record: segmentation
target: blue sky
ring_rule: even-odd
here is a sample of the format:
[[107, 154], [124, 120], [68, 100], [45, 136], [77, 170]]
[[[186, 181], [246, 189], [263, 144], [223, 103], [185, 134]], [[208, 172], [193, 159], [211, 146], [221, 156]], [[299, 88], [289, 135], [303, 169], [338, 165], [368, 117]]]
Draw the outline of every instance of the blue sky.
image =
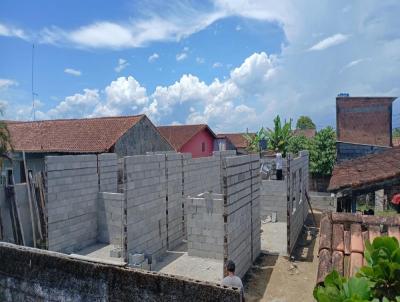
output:
[[[262, 126], [271, 126], [273, 117], [278, 114], [287, 119], [305, 115], [310, 115], [318, 127], [335, 126], [335, 96], [342, 91], [353, 95], [367, 95], [400, 96], [400, 23], [399, 19], [400, 5], [399, 1], [290, 1], [246, 0], [184, 1], [65, 1], [17, 1], [3, 0], [0, 5], [0, 103], [9, 119], [32, 120], [31, 81], [31, 45], [35, 44], [34, 82], [36, 119], [68, 118], [147, 113], [156, 124], [185, 123], [208, 123], [217, 131], [234, 131], [255, 130]], [[400, 99], [394, 103], [394, 126], [400, 126]]]

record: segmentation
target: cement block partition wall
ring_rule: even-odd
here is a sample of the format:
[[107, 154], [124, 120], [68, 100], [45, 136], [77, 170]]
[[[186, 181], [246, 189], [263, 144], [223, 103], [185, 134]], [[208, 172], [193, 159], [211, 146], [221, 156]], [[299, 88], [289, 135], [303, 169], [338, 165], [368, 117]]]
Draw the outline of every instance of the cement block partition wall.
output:
[[126, 248], [127, 254], [131, 254], [142, 253], [152, 260], [156, 261], [167, 249], [166, 210], [166, 178], [165, 174], [166, 164], [164, 153], [154, 155], [141, 155], [126, 157], [124, 159], [123, 175], [124, 193], [126, 201]]
[[288, 254], [290, 255], [294, 249], [296, 243], [308, 214], [309, 207], [305, 195], [306, 190], [308, 189], [309, 179], [309, 156], [308, 151], [300, 151], [298, 158], [293, 158], [291, 154], [288, 154], [287, 181], [288, 223]]
[[123, 247], [124, 233], [124, 194], [120, 193], [99, 192], [98, 199], [98, 211], [97, 209], [98, 219], [97, 221], [98, 225], [98, 236], [97, 241], [102, 243], [109, 244], [113, 244], [114, 246]]
[[263, 221], [268, 216], [272, 217], [273, 214], [276, 213], [277, 221], [280, 222], [287, 222], [287, 179], [279, 181], [280, 180], [261, 180], [260, 201], [261, 207], [260, 214]]
[[118, 159], [117, 154], [111, 153], [104, 153], [98, 155], [98, 163], [99, 185], [99, 192], [105, 192], [118, 193]]
[[259, 196], [260, 192], [259, 173], [260, 161], [258, 155], [246, 155], [235, 157], [227, 157], [223, 159], [222, 171], [224, 202], [224, 221], [225, 225], [224, 250], [224, 263], [228, 260], [233, 260], [236, 265], [236, 274], [242, 278], [260, 252], [261, 247], [260, 228], [261, 230], [260, 211], [260, 200]]
[[0, 293], [0, 300], [5, 302], [18, 301], [196, 301], [209, 301], [240, 302], [242, 298], [239, 290], [206, 282], [202, 282], [180, 277], [104, 264], [94, 263], [57, 253], [14, 245], [0, 242]]
[[194, 256], [217, 259], [223, 261], [224, 259], [224, 239], [225, 233], [224, 216], [224, 200], [223, 195], [212, 193], [203, 193], [192, 198], [188, 198], [187, 205], [187, 222], [188, 244], [188, 256]]
[[46, 204], [48, 215], [48, 249], [54, 251], [69, 253], [74, 252], [97, 242], [97, 209], [99, 185], [97, 169], [97, 155], [68, 155], [66, 156], [49, 156], [45, 158], [45, 169], [47, 174], [46, 181], [47, 194], [46, 199]]

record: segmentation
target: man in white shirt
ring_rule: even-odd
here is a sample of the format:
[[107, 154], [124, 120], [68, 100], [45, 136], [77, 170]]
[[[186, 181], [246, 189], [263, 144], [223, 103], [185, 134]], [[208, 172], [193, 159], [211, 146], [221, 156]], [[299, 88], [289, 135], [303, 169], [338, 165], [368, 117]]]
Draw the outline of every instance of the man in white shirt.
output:
[[275, 150], [276, 154], [276, 174], [277, 180], [281, 180], [283, 179], [282, 168], [283, 163], [282, 154], [280, 153], [278, 149]]
[[228, 274], [222, 281], [222, 285], [234, 287], [240, 289], [242, 296], [242, 301], [244, 301], [244, 291], [243, 284], [241, 280], [238, 276], [235, 275], [235, 264], [232, 260], [228, 260], [226, 264], [226, 267]]

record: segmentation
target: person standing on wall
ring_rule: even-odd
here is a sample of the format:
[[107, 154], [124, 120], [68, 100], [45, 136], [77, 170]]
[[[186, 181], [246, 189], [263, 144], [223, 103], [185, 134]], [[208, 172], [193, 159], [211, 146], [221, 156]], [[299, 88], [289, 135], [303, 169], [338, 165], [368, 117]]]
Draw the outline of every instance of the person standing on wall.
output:
[[275, 148], [276, 156], [276, 176], [277, 180], [282, 180], [283, 178], [282, 168], [283, 162], [282, 155], [277, 148], [276, 150]]
[[226, 269], [228, 273], [228, 277], [227, 275], [222, 281], [222, 285], [229, 286], [237, 288], [239, 288], [242, 296], [242, 300], [243, 302], [245, 301], [244, 294], [244, 289], [243, 284], [240, 278], [241, 277], [236, 276], [235, 273], [235, 264], [232, 260], [228, 260], [226, 264]]

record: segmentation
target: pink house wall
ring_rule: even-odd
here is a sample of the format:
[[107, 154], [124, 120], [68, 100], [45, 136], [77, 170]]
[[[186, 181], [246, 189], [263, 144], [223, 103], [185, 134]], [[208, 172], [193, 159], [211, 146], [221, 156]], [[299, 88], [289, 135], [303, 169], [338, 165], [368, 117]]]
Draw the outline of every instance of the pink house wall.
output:
[[[211, 156], [213, 151], [214, 138], [210, 133], [208, 130], [204, 129], [198, 133], [185, 144], [179, 151], [179, 152], [186, 153], [191, 153], [193, 158], [209, 156]], [[202, 149], [202, 145], [203, 141], [205, 144], [205, 150], [203, 153]]]

